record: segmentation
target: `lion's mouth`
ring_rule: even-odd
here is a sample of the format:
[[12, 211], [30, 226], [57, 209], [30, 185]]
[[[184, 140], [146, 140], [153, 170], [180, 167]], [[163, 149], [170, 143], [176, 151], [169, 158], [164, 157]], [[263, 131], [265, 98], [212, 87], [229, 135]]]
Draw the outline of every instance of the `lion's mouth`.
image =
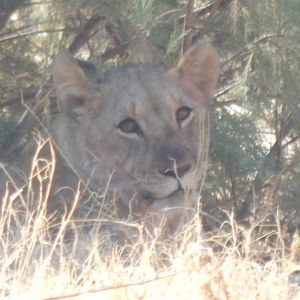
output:
[[183, 192], [183, 189], [180, 183], [178, 184], [178, 188], [169, 194], [165, 196], [161, 197], [158, 197], [153, 194], [154, 193], [148, 192], [141, 193], [142, 198], [150, 205], [157, 201], [162, 201], [162, 200], [170, 198], [175, 195], [181, 193], [179, 192]]

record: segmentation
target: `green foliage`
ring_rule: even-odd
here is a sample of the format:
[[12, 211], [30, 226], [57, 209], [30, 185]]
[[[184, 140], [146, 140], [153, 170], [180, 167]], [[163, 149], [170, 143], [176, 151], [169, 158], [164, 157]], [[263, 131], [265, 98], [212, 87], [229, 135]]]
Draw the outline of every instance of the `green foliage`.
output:
[[10, 144], [13, 131], [14, 127], [14, 125], [16, 121], [11, 115], [7, 114], [1, 114], [0, 117], [0, 144], [5, 146], [9, 144]]
[[248, 176], [252, 174], [257, 170], [258, 170], [264, 156], [264, 151], [262, 141], [262, 139], [257, 130], [253, 119], [248, 115], [242, 115], [235, 113], [229, 113], [225, 110], [216, 112], [215, 124], [211, 140], [212, 156], [213, 162], [222, 164], [231, 176], [238, 177], [239, 175], [239, 180], [245, 180]]

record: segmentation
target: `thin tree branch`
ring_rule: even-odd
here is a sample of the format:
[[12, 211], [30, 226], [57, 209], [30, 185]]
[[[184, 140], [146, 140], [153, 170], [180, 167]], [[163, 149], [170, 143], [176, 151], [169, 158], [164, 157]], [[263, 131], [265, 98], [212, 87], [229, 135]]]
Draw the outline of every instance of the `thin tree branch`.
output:
[[121, 55], [125, 52], [126, 52], [128, 48], [130, 43], [129, 42], [125, 42], [115, 47], [107, 49], [101, 56], [102, 60], [105, 61], [109, 59], [111, 59], [119, 55]]
[[223, 67], [235, 59], [239, 56], [246, 52], [250, 51], [252, 47], [258, 44], [268, 41], [269, 39], [281, 37], [285, 37], [284, 35], [280, 34], [269, 34], [271, 35], [266, 35], [261, 37], [246, 45], [246, 46], [239, 50], [235, 53], [232, 56], [222, 63], [222, 67]]
[[298, 135], [292, 138], [282, 146], [282, 150], [283, 149], [298, 141], [300, 139], [300, 135]]
[[82, 46], [87, 43], [90, 38], [90, 36], [92, 32], [95, 28], [101, 21], [105, 20], [105, 16], [95, 15], [90, 18], [77, 35], [76, 35], [71, 44], [68, 48], [69, 52], [74, 55], [75, 54], [79, 51]]
[[0, 43], [6, 42], [9, 41], [16, 39], [23, 38], [29, 36], [40, 34], [49, 33], [58, 32], [62, 32], [66, 29], [63, 28], [61, 29], [54, 29], [42, 30], [31, 32], [24, 33], [22, 34], [18, 34], [1, 39], [0, 38]]
[[4, 36], [2, 37], [9, 35], [15, 34], [16, 36], [16, 33], [20, 31], [27, 30], [30, 28], [39, 26], [40, 25], [45, 23], [43, 22], [38, 22], [40, 23], [31, 24], [23, 26], [2, 32], [1, 31], [1, 36]]
[[190, 30], [192, 26], [193, 21], [193, 16], [194, 0], [188, 0], [187, 3], [185, 17], [184, 22], [184, 26], [183, 30], [184, 32], [184, 36], [182, 44], [182, 48], [181, 50], [182, 54], [189, 48], [191, 40], [190, 35], [188, 35], [188, 33]]
[[158, 276], [154, 278], [148, 280], [144, 280], [139, 282], [133, 283], [123, 284], [115, 286], [111, 286], [102, 288], [88, 290], [84, 292], [80, 292], [67, 295], [54, 297], [47, 298], [41, 299], [44, 300], [52, 300], [67, 299], [75, 297], [78, 297], [89, 294], [93, 294], [105, 291], [131, 287], [136, 286], [144, 285], [153, 282], [157, 281], [171, 278], [176, 276], [180, 274], [188, 273], [191, 272], [187, 270], [185, 271], [177, 272], [175, 273], [163, 276]]
[[[222, 8], [227, 5], [234, 0], [217, 0], [218, 1], [214, 1], [205, 6], [200, 8], [193, 11], [193, 15], [195, 15], [195, 17], [202, 17], [206, 15], [211, 13], [211, 12], [215, 7], [216, 3], [219, 1], [218, 8]], [[180, 23], [184, 22], [185, 18], [185, 15], [184, 15], [180, 17], [179, 20]]]

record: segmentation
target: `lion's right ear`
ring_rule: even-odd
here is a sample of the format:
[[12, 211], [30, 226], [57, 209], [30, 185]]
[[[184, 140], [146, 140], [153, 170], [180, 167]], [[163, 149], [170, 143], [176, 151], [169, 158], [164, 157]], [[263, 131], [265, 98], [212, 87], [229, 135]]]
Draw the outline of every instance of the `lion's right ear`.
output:
[[70, 54], [63, 50], [61, 50], [55, 59], [54, 63], [53, 74], [53, 83], [58, 97], [61, 102], [60, 105], [64, 111], [71, 112], [75, 109], [85, 104], [88, 99], [88, 95], [91, 88], [91, 84], [88, 78], [85, 73]]

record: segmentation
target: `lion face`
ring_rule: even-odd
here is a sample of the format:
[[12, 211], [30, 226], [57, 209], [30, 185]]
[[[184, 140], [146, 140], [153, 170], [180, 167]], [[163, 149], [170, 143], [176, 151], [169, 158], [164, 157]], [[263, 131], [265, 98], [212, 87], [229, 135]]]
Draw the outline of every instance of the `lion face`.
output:
[[111, 71], [96, 80], [89, 79], [81, 68], [64, 52], [60, 53], [55, 62], [53, 78], [61, 108], [57, 117], [53, 122], [53, 132], [58, 146], [81, 177], [96, 191], [107, 188], [118, 191], [122, 206], [140, 216], [144, 216], [151, 211], [163, 211], [172, 208], [179, 208], [192, 206], [198, 189], [205, 170], [205, 160], [208, 144], [209, 110], [209, 102], [216, 86], [219, 68], [217, 55], [209, 43], [202, 42], [191, 48], [181, 59], [176, 67], [165, 73], [148, 65], [130, 65], [121, 67]]

